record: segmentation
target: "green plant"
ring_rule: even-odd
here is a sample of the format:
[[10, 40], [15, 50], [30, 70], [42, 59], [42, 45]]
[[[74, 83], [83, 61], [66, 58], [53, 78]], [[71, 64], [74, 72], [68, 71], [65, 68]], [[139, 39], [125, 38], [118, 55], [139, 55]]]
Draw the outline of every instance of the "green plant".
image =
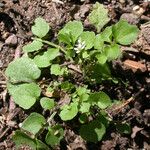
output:
[[[58, 144], [63, 137], [63, 128], [59, 125], [51, 125], [50, 121], [55, 115], [59, 115], [62, 121], [67, 121], [72, 120], [77, 117], [81, 125], [79, 133], [86, 141], [96, 142], [101, 140], [106, 131], [106, 129], [109, 125], [109, 120], [104, 110], [108, 107], [112, 105], [113, 102], [106, 93], [100, 91], [96, 92], [92, 92], [88, 85], [98, 83], [107, 80], [114, 80], [111, 74], [111, 70], [109, 68], [109, 62], [120, 57], [121, 55], [120, 45], [129, 45], [135, 40], [138, 34], [138, 28], [133, 25], [129, 25], [126, 21], [121, 20], [114, 25], [103, 28], [109, 22], [108, 11], [102, 5], [97, 2], [93, 7], [92, 11], [89, 15], [89, 21], [97, 28], [97, 33], [90, 31], [85, 31], [81, 21], [70, 21], [59, 31], [55, 41], [53, 42], [47, 40], [50, 30], [48, 23], [42, 18], [37, 18], [34, 25], [32, 26], [33, 40], [31, 43], [24, 46], [22, 51], [26, 54], [10, 63], [6, 71], [6, 75], [8, 78], [8, 82], [7, 87], [15, 102], [17, 104], [24, 109], [29, 109], [33, 106], [37, 108], [36, 104], [40, 102], [42, 108], [46, 111], [50, 111], [51, 116], [45, 118], [40, 114], [34, 112], [29, 116], [26, 119], [21, 126], [21, 130], [17, 130], [13, 138], [18, 147], [22, 144], [26, 144], [35, 149], [48, 149], [47, 144], [53, 147]], [[74, 74], [81, 74], [84, 81], [83, 86], [73, 83]], [[46, 144], [39, 140], [41, 133], [46, 130], [47, 134], [45, 140]], [[56, 101], [63, 101], [61, 106]], [[93, 118], [92, 121], [88, 121], [90, 116]], [[43, 78], [45, 78], [45, 83], [43, 83]], [[71, 63], [73, 67], [69, 67]]]

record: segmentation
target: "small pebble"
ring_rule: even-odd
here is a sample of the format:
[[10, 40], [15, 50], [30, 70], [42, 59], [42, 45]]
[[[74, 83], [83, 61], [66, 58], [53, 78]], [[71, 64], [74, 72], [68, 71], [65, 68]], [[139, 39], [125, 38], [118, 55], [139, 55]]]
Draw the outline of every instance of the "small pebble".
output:
[[125, 0], [119, 0], [120, 3], [123, 4], [125, 3]]
[[144, 13], [144, 9], [141, 7], [137, 5], [133, 7], [133, 13], [140, 16]]
[[5, 40], [5, 44], [13, 46], [17, 45], [18, 41], [17, 37], [15, 37], [17, 36], [13, 34], [11, 35]]
[[127, 21], [129, 23], [135, 25], [139, 23], [140, 19], [137, 15], [130, 13], [125, 13], [121, 15], [121, 19], [123, 19]]
[[0, 8], [3, 8], [5, 4], [1, 2], [0, 3]]

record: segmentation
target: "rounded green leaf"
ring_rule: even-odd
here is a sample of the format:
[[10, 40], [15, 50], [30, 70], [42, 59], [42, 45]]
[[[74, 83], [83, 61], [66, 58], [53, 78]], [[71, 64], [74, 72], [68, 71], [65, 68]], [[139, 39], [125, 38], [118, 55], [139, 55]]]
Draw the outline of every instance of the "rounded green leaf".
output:
[[99, 108], [104, 109], [112, 104], [112, 103], [109, 97], [106, 93], [102, 92], [94, 92], [96, 93], [92, 93], [89, 97], [89, 101], [94, 105], [97, 105]]
[[72, 44], [74, 45], [77, 39], [83, 31], [83, 27], [82, 22], [78, 21], [71, 21], [69, 22], [65, 25], [63, 29], [60, 30], [58, 34], [58, 38], [60, 42], [63, 42], [67, 44]]
[[106, 56], [108, 60], [113, 60], [119, 58], [121, 56], [121, 52], [120, 48], [118, 44], [113, 44], [115, 45], [108, 46], [104, 48], [104, 51]]
[[50, 66], [51, 63], [49, 58], [46, 51], [45, 53], [44, 51], [44, 53], [36, 55], [33, 60], [38, 67], [40, 68], [44, 68]]
[[100, 98], [97, 104], [101, 109], [105, 109], [106, 108], [112, 104], [112, 102], [110, 98], [107, 94], [103, 92], [99, 92], [99, 96]]
[[45, 140], [47, 144], [52, 146], [53, 147], [59, 144], [61, 139], [63, 138], [64, 132], [61, 126], [60, 125], [56, 125], [53, 127], [49, 128], [49, 130], [46, 136]]
[[87, 102], [82, 102], [80, 106], [80, 112], [82, 113], [86, 113], [90, 111], [90, 108], [91, 104]]
[[59, 49], [55, 48], [48, 48], [47, 55], [49, 58], [49, 60], [53, 60], [54, 59], [58, 56], [59, 56], [60, 52], [59, 54]]
[[98, 61], [98, 63], [102, 64], [102, 65], [106, 63], [107, 59], [107, 55], [106, 57], [105, 53], [99, 53], [101, 54], [97, 54], [96, 57]]
[[128, 22], [124, 20], [120, 20], [117, 24], [114, 25], [112, 29], [114, 38], [115, 38], [116, 42], [117, 42], [123, 45], [128, 45], [134, 42], [134, 41], [137, 37], [139, 32], [139, 28], [138, 30], [137, 26], [128, 24]]
[[82, 102], [86, 102], [88, 100], [89, 96], [90, 95], [86, 93], [81, 95], [80, 96], [80, 101]]
[[40, 18], [36, 18], [34, 22], [36, 23], [33, 25], [31, 31], [32, 29], [32, 33], [40, 38], [45, 37], [43, 36], [47, 36], [46, 35], [49, 31], [50, 27], [49, 29], [49, 25], [43, 18], [39, 17]]
[[102, 50], [104, 45], [104, 42], [101, 34], [97, 34], [95, 38], [94, 44], [94, 48], [97, 49]]
[[39, 54], [34, 57], [34, 59], [33, 59], [37, 66], [40, 68], [48, 67], [51, 63], [51, 60], [55, 59], [59, 54], [59, 49], [53, 48], [49, 48], [46, 52], [42, 53]]
[[21, 57], [23, 58], [19, 58], [15, 60], [8, 65], [8, 68], [7, 68], [5, 73], [7, 77], [8, 77], [10, 82], [15, 83], [26, 82], [30, 82], [34, 81], [34, 80], [39, 78], [41, 74], [41, 72], [38, 68], [36, 64], [35, 64], [33, 60], [27, 57]]
[[79, 88], [78, 86], [76, 90], [78, 95], [80, 96], [87, 93], [90, 93], [90, 90], [87, 89], [87, 87], [83, 87], [79, 86]]
[[43, 126], [46, 122], [45, 118], [41, 115], [37, 113], [33, 112], [35, 113], [31, 113], [23, 122], [21, 128], [35, 135], [40, 131], [40, 128], [41, 130]]
[[25, 109], [28, 109], [32, 107], [36, 101], [36, 99], [40, 96], [41, 90], [37, 84], [33, 83], [23, 83], [25, 84], [20, 84], [16, 85], [8, 84], [7, 87], [10, 94], [12, 95], [13, 99], [17, 105], [18, 104], [21, 107]]
[[43, 97], [42, 99], [41, 97], [40, 103], [43, 108], [43, 109], [48, 110], [52, 109], [53, 108], [55, 103], [54, 104], [54, 99], [46, 98], [48, 97]]
[[23, 51], [26, 52], [32, 52], [37, 51], [41, 49], [43, 45], [43, 43], [37, 40], [34, 40], [33, 42], [24, 46], [23, 47]]
[[87, 31], [86, 31], [82, 32], [82, 34], [80, 36], [82, 42], [85, 42], [83, 43], [87, 46], [85, 46], [85, 50], [90, 49], [94, 46], [95, 37], [95, 33], [93, 32]]
[[31, 147], [32, 150], [36, 150], [36, 144], [35, 140], [30, 137], [26, 134], [21, 131], [17, 130], [16, 132], [15, 130], [15, 133], [12, 138], [15, 143], [17, 149], [21, 148], [23, 145], [26, 146], [28, 146], [29, 150]]
[[110, 27], [106, 27], [104, 31], [101, 33], [101, 37], [103, 41], [111, 43], [112, 41], [112, 26], [108, 26]]
[[66, 72], [67, 74], [67, 68], [63, 67], [62, 69], [61, 66], [58, 64], [52, 64], [50, 70], [51, 74], [53, 74], [57, 76], [57, 75], [61, 75], [60, 76], [64, 74]]
[[103, 5], [98, 2], [97, 2], [93, 5], [93, 9], [91, 13], [90, 13], [88, 18], [89, 18], [90, 23], [94, 25], [96, 28], [98, 33], [99, 31], [100, 33], [100, 31], [104, 26], [105, 25], [109, 22], [110, 19], [108, 17], [108, 10], [104, 8], [104, 5]]
[[106, 129], [104, 125], [98, 120], [95, 120], [87, 124], [81, 126], [80, 130], [79, 131], [79, 135], [80, 133], [81, 137], [87, 141], [92, 142], [97, 142], [102, 140], [102, 138], [104, 135], [106, 131]]
[[72, 119], [77, 115], [78, 111], [78, 103], [77, 102], [73, 102], [75, 103], [71, 103], [70, 105], [65, 105], [62, 109], [59, 115], [63, 121], [71, 120]]
[[[90, 56], [88, 52], [87, 51], [83, 51], [82, 55], [83, 59], [86, 59]], [[94, 44], [93, 43], [93, 45], [94, 45]]]

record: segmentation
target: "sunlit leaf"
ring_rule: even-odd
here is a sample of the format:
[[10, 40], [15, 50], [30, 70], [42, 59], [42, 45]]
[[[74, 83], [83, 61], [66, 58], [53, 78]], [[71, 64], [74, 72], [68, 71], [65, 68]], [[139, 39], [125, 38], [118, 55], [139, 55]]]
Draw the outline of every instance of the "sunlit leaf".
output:
[[35, 64], [33, 60], [27, 57], [21, 57], [23, 58], [19, 58], [13, 61], [9, 64], [7, 70], [6, 68], [6, 72], [5, 72], [7, 77], [8, 77], [10, 82], [14, 83], [25, 82], [31, 82], [40, 77], [41, 72], [38, 68], [36, 64]]
[[53, 74], [57, 76], [58, 75], [64, 75], [62, 74], [67, 73], [67, 68], [63, 67], [62, 67], [58, 64], [52, 64], [50, 70], [51, 74]]
[[47, 36], [46, 35], [49, 31], [50, 27], [49, 29], [49, 25], [43, 18], [40, 17], [36, 18], [34, 22], [36, 23], [33, 25], [31, 31], [32, 29], [32, 33], [40, 38], [45, 37], [43, 36]]
[[95, 37], [95, 33], [93, 32], [88, 31], [84, 31], [80, 36], [82, 42], [84, 42], [86, 46], [85, 45], [85, 50], [90, 49], [94, 46]]
[[113, 60], [119, 58], [121, 55], [121, 50], [118, 44], [113, 44], [115, 45], [108, 46], [104, 48], [104, 51], [106, 56], [108, 60]]
[[44, 97], [40, 99], [40, 103], [43, 108], [43, 109], [48, 110], [52, 109], [54, 107], [55, 103], [54, 104], [54, 99], [46, 98], [48, 97]]
[[37, 99], [40, 95], [41, 91], [38, 85], [34, 83], [23, 83], [25, 84], [20, 84], [16, 85], [8, 84], [7, 87], [10, 94], [12, 95], [13, 99], [17, 105], [18, 104], [21, 107], [25, 109], [28, 109], [34, 105]]
[[138, 35], [139, 31], [139, 30], [136, 25], [131, 25], [127, 23], [129, 22], [122, 20], [121, 20], [116, 24], [114, 25], [112, 29], [113, 31], [113, 35], [116, 41], [117, 42], [123, 45], [128, 45], [134, 42]]
[[97, 54], [96, 57], [98, 61], [98, 63], [102, 64], [102, 65], [106, 63], [107, 59], [107, 55], [106, 57], [105, 53], [99, 53], [101, 54]]
[[63, 106], [63, 107], [59, 115], [63, 121], [71, 120], [72, 119], [77, 115], [78, 111], [78, 103], [76, 102], [74, 102], [69, 105], [67, 105]]
[[90, 94], [89, 98], [88, 102], [89, 101], [93, 104], [98, 106], [99, 108], [104, 109], [112, 104], [112, 103], [109, 97], [106, 93], [102, 92], [97, 92]]
[[51, 64], [51, 60], [55, 59], [59, 54], [59, 50], [54, 48], [49, 48], [46, 52], [42, 53], [39, 54], [34, 57], [34, 59], [33, 59], [37, 66], [41, 68], [47, 67]]
[[36, 150], [36, 144], [35, 140], [30, 137], [26, 134], [21, 131], [17, 130], [16, 132], [15, 130], [15, 133], [12, 138], [15, 143], [17, 149], [21, 148], [23, 146], [27, 146], [29, 150], [30, 147], [32, 150]]
[[40, 114], [34, 112], [30, 114], [23, 122], [21, 128], [35, 135], [37, 134], [46, 122], [45, 118]]
[[69, 22], [59, 31], [58, 36], [59, 41], [64, 43], [74, 45], [77, 39], [83, 31], [83, 26], [81, 22], [79, 21], [71, 21]]
[[24, 46], [23, 47], [23, 51], [26, 52], [32, 52], [40, 50], [42, 48], [43, 44], [41, 41], [35, 40], [33, 42], [28, 44]]
[[93, 5], [93, 9], [92, 11], [89, 15], [89, 19], [90, 23], [94, 25], [99, 33], [100, 31], [104, 26], [105, 25], [109, 22], [110, 19], [108, 17], [108, 10], [104, 8], [104, 5], [103, 5], [98, 2], [97, 2]]

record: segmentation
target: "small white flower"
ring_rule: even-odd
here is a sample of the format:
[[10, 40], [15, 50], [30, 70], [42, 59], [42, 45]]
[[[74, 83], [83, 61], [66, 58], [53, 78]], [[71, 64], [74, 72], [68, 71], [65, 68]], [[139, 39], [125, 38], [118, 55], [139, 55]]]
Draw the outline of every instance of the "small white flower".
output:
[[19, 123], [19, 127], [21, 128], [23, 124], [21, 123]]
[[85, 41], [81, 41], [81, 38], [79, 38], [76, 45], [75, 46], [74, 51], [75, 49], [76, 53], [79, 53], [85, 48], [86, 44], [85, 46]]

